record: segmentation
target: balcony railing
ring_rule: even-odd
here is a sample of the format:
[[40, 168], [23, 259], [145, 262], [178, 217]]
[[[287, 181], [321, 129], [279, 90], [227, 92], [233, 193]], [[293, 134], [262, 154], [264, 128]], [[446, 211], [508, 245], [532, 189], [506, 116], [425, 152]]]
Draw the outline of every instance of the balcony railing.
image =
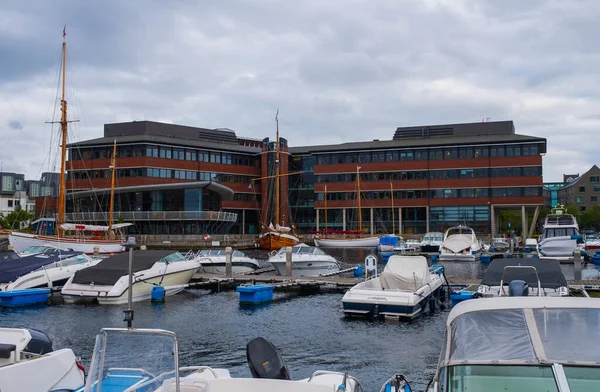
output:
[[[133, 222], [138, 221], [159, 221], [196, 220], [209, 221], [236, 222], [238, 214], [229, 212], [217, 211], [127, 211], [125, 212], [115, 212], [113, 216], [115, 221]], [[104, 212], [83, 212], [81, 213], [68, 213], [65, 218], [67, 222], [108, 222], [108, 213]]]

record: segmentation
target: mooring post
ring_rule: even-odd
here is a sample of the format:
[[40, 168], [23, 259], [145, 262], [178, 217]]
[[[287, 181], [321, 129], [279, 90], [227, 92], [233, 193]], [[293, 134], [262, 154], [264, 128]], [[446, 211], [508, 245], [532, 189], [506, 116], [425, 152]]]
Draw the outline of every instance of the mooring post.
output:
[[288, 247], [290, 246], [286, 247], [286, 276], [288, 277], [292, 277], [292, 247]]
[[514, 238], [511, 238], [509, 239], [510, 243], [510, 252], [511, 256], [514, 254], [515, 240]]
[[100, 248], [96, 246], [97, 247], [93, 247], [93, 255], [96, 257], [100, 256], [99, 255]]
[[582, 277], [582, 263], [580, 250], [577, 248], [575, 248], [574, 253], [574, 280], [577, 281], [581, 281]]
[[232, 274], [232, 248], [230, 247], [226, 247], [226, 277], [231, 278]]

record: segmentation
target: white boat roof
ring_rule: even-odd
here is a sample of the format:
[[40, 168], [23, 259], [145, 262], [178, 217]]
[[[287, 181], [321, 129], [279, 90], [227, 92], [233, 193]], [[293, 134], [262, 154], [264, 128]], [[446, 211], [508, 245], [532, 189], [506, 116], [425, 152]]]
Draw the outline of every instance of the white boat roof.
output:
[[547, 308], [559, 309], [560, 308], [595, 309], [600, 310], [600, 301], [596, 298], [570, 297], [561, 298], [551, 297], [497, 297], [493, 298], [482, 298], [471, 301], [462, 301], [453, 308], [448, 317], [446, 323], [448, 327], [455, 319], [467, 313], [483, 311], [509, 309], [521, 309], [526, 308], [530, 309]]

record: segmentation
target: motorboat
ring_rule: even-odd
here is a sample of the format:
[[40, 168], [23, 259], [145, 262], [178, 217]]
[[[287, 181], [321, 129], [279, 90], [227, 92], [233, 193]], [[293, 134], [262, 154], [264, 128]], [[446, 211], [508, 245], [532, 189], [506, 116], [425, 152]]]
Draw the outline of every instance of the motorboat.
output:
[[377, 247], [377, 250], [381, 252], [389, 252], [393, 251], [395, 247], [397, 247], [400, 242], [403, 238], [395, 235], [386, 235], [379, 238], [379, 243]]
[[50, 287], [60, 286], [64, 285], [73, 274], [78, 271], [98, 264], [103, 259], [97, 258], [93, 258], [83, 253], [74, 256], [57, 260], [48, 264], [45, 264], [34, 270], [26, 274], [20, 276], [15, 280], [0, 288], [0, 291], [22, 290], [31, 288]]
[[[132, 298], [134, 302], [150, 299], [152, 288], [156, 286], [163, 286], [166, 296], [176, 294], [184, 289], [200, 266], [200, 262], [197, 258], [190, 261], [180, 253], [175, 251], [157, 250], [140, 250], [133, 252]], [[94, 302], [101, 304], [120, 304], [127, 303], [129, 286], [129, 253], [121, 253], [105, 259], [94, 266], [78, 271], [66, 282], [61, 291], [65, 303]]]
[[564, 259], [572, 259], [575, 249], [583, 249], [583, 238], [580, 234], [578, 224], [576, 219], [573, 215], [566, 213], [564, 206], [556, 206], [546, 218], [544, 223], [542, 235], [539, 240], [538, 245], [538, 252], [541, 257]]
[[600, 251], [600, 235], [596, 234], [587, 234], [585, 237], [584, 247], [586, 252], [589, 253], [596, 253], [596, 252]]
[[514, 296], [514, 294], [534, 296], [549, 296], [564, 297], [569, 295], [568, 283], [563, 273], [558, 260], [531, 258], [502, 258], [492, 260], [485, 272], [477, 291], [477, 297], [491, 297]]
[[439, 253], [439, 248], [443, 241], [444, 237], [444, 233], [438, 232], [429, 232], [425, 234], [420, 243], [420, 251], [424, 253]]
[[487, 298], [462, 302], [452, 309], [446, 320], [446, 332], [437, 370], [427, 388], [428, 392], [452, 391], [461, 392], [474, 391], [509, 392], [532, 391], [591, 391], [600, 389], [600, 353], [594, 343], [600, 339], [600, 329], [597, 324], [600, 319], [600, 300], [593, 298], [579, 298], [533, 297], [516, 297]]
[[[319, 248], [310, 246], [303, 244], [291, 248], [292, 272], [292, 276], [296, 277], [307, 276], [315, 276], [326, 275], [340, 271], [339, 262], [333, 257], [329, 255]], [[286, 248], [283, 248], [274, 255], [269, 258], [268, 262], [274, 266], [280, 275], [286, 276]]]
[[379, 237], [358, 237], [354, 238], [315, 238], [314, 241], [316, 246], [326, 248], [332, 247], [335, 248], [373, 248], [379, 246]]
[[404, 319], [412, 319], [416, 317], [427, 309], [430, 297], [439, 298], [442, 285], [446, 283], [443, 274], [443, 266], [428, 267], [427, 259], [423, 256], [395, 256], [390, 257], [382, 273], [378, 276], [367, 280], [358, 284], [345, 293], [342, 299], [343, 311], [346, 315], [351, 315], [375, 317], [383, 316]]
[[493, 247], [495, 252], [505, 252], [509, 250], [510, 250], [510, 246], [509, 239], [500, 237], [496, 238], [492, 238], [492, 240], [490, 246], [490, 251]]
[[[221, 274], [226, 272], [226, 250], [222, 249], [213, 249], [209, 250], [202, 250], [195, 254], [194, 254], [192, 258], [197, 258], [200, 262], [202, 270], [206, 273], [210, 273]], [[245, 255], [243, 252], [237, 250], [233, 250], [231, 263], [232, 265], [232, 273], [237, 274], [241, 274], [255, 271], [256, 269], [260, 268], [258, 261]]]
[[[305, 392], [324, 392], [339, 391], [354, 392], [363, 391], [360, 383], [347, 373], [327, 371], [315, 371], [309, 378], [293, 381], [280, 353], [271, 342], [261, 337], [251, 340], [246, 346], [246, 358], [253, 378], [232, 378], [228, 369], [205, 366], [179, 367], [179, 342], [175, 333], [161, 329], [106, 328], [97, 336], [91, 363], [91, 368], [84, 387], [76, 392], [88, 392], [106, 390], [113, 392], [135, 391], [172, 392], [218, 392], [241, 391], [251, 392], [274, 391]], [[144, 347], [144, 355], [140, 355], [140, 347]]]
[[477, 238], [473, 229], [467, 226], [459, 225], [448, 229], [444, 236], [444, 240], [440, 248], [440, 261], [476, 261], [480, 260], [483, 247]]
[[73, 391], [84, 386], [84, 368], [78, 360], [71, 349], [53, 350], [51, 340], [42, 332], [26, 328], [0, 328], [0, 390], [4, 392], [19, 391]]
[[401, 240], [397, 246], [393, 248], [394, 253], [395, 252], [406, 253], [420, 252], [420, 242], [417, 240], [409, 240], [411, 239], [407, 240], [408, 241]]
[[3, 252], [0, 258], [0, 288], [6, 290], [8, 285], [12, 282], [16, 282], [20, 278], [44, 266], [79, 256], [83, 254], [82, 252], [64, 251], [53, 248], [47, 248], [44, 252], [22, 256], [17, 255], [14, 251]]

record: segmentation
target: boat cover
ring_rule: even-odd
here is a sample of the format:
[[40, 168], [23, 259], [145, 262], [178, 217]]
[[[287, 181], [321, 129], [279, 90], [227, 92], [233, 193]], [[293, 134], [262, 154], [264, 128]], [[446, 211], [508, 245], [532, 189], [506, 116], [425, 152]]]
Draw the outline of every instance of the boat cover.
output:
[[15, 281], [19, 277], [29, 273], [43, 266], [62, 260], [84, 254], [81, 252], [67, 251], [63, 251], [56, 249], [49, 249], [42, 253], [29, 255], [20, 257], [13, 251], [3, 252], [0, 257], [0, 282], [7, 283]]
[[[99, 263], [95, 265], [76, 272], [71, 283], [80, 284], [91, 284], [92, 282], [97, 285], [113, 285], [123, 276], [129, 274], [129, 252], [123, 252], [103, 260]], [[176, 251], [160, 250], [142, 250], [138, 251], [134, 251], [132, 269], [133, 273], [145, 270], [150, 268], [158, 261], [163, 258], [172, 254], [177, 253]]]
[[453, 234], [448, 237], [442, 244], [444, 248], [448, 249], [454, 253], [458, 253], [466, 249], [470, 249], [473, 243], [473, 239], [471, 234]]
[[382, 289], [395, 290], [415, 291], [430, 282], [430, 274], [427, 259], [422, 256], [391, 256], [382, 273], [380, 274], [379, 279]]
[[397, 236], [390, 235], [386, 236], [382, 236], [379, 241], [379, 244], [382, 245], [386, 245], [397, 246], [399, 243], [399, 237]]
[[504, 275], [504, 283], [509, 284], [511, 280], [524, 280], [531, 287], [537, 287], [538, 283], [537, 277], [533, 270], [529, 269], [508, 269], [505, 275], [505, 267], [510, 266], [533, 266], [537, 271], [542, 289], [545, 288], [555, 289], [568, 286], [567, 281], [562, 271], [558, 260], [550, 259], [518, 258], [513, 258], [509, 259], [496, 259], [492, 261], [485, 272], [481, 282], [482, 285], [493, 286], [499, 286]]

